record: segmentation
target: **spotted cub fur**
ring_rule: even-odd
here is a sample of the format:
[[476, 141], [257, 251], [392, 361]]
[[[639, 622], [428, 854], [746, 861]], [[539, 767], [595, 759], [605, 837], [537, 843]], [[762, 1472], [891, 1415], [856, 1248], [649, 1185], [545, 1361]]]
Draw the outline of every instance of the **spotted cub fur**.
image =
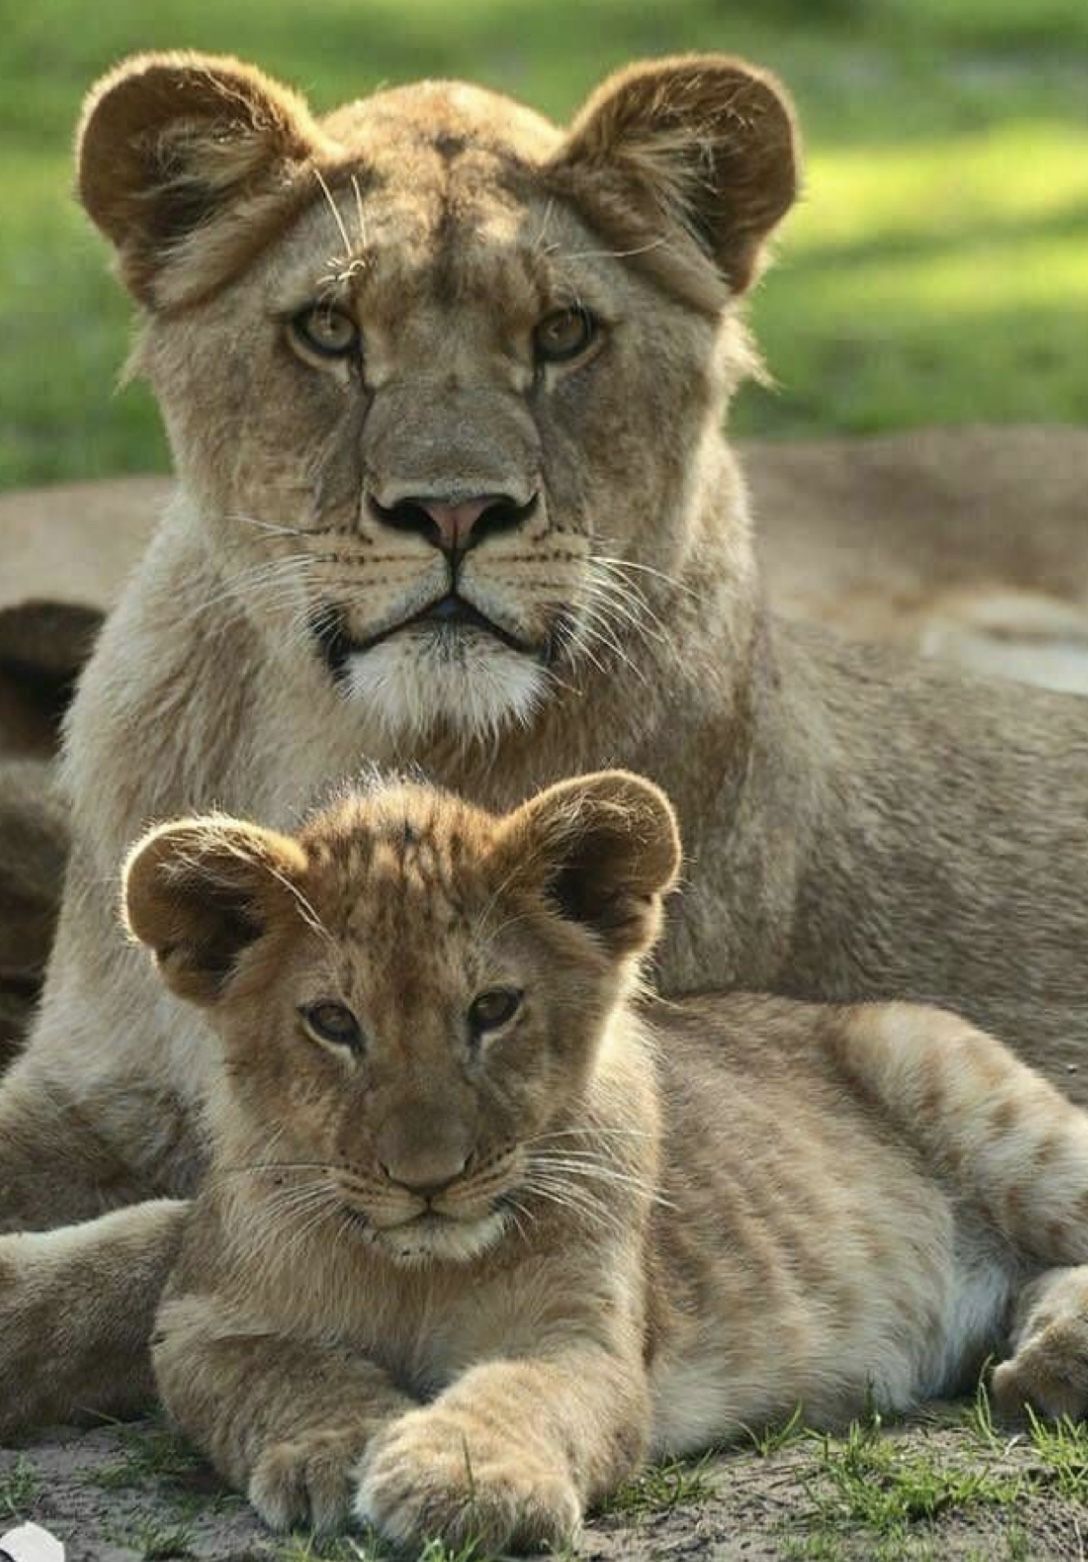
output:
[[896, 1410], [961, 1384], [1015, 1331], [1020, 1353], [997, 1373], [1003, 1399], [1080, 1413], [1088, 1396], [1088, 1353], [1075, 1268], [1088, 1257], [1088, 1119], [992, 1039], [942, 1011], [902, 1004], [828, 1008], [746, 995], [653, 1002], [637, 984], [681, 860], [675, 818], [662, 792], [634, 775], [612, 771], [558, 784], [502, 817], [421, 787], [399, 785], [345, 797], [291, 838], [221, 816], [163, 825], [137, 847], [126, 870], [126, 916], [170, 989], [207, 1010], [222, 1050], [209, 1116], [214, 1158], [158, 1316], [153, 1365], [168, 1410], [270, 1524], [333, 1527], [359, 1516], [399, 1542], [476, 1537], [489, 1547], [557, 1543], [646, 1456], [689, 1450], [802, 1406], [815, 1423], [850, 1416], [869, 1396]]

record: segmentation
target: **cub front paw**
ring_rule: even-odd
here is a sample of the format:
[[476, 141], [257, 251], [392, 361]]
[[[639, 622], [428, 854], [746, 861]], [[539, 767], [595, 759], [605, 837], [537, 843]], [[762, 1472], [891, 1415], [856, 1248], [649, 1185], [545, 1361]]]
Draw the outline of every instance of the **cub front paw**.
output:
[[248, 1499], [264, 1522], [274, 1529], [285, 1529], [302, 1524], [323, 1532], [343, 1528], [350, 1519], [360, 1454], [366, 1439], [358, 1434], [314, 1431], [290, 1440], [274, 1443], [263, 1450], [254, 1466], [247, 1489]]
[[456, 1546], [475, 1540], [486, 1552], [515, 1546], [539, 1549], [562, 1545], [578, 1528], [582, 1515], [581, 1502], [573, 1483], [563, 1470], [545, 1466], [532, 1448], [514, 1444], [477, 1423], [434, 1407], [406, 1413], [376, 1439], [362, 1464], [354, 1513], [392, 1540], [405, 1545], [439, 1538]]

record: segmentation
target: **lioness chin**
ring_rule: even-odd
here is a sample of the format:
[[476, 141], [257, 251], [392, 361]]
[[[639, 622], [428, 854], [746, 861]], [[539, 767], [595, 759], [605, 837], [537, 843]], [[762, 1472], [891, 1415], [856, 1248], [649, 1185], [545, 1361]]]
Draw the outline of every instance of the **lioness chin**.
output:
[[431, 83], [380, 93], [317, 121], [298, 96], [236, 61], [170, 54], [129, 60], [91, 91], [79, 136], [79, 188], [142, 312], [135, 367], [151, 379], [170, 432], [182, 492], [101, 637], [70, 714], [65, 765], [74, 840], [60, 925], [35, 1034], [0, 1091], [0, 1221], [25, 1232], [114, 1211], [106, 1224], [0, 1241], [0, 1420], [96, 1407], [105, 1381], [118, 1409], [149, 1392], [145, 1339], [177, 1223], [172, 1204], [133, 1202], [191, 1192], [206, 1160], [201, 1116], [214, 1056], [200, 1017], [160, 992], [116, 926], [116, 865], [149, 821], [216, 805], [287, 827], [314, 796], [369, 762], [415, 765], [487, 806], [508, 807], [548, 780], [618, 761], [650, 774], [671, 792], [683, 820], [689, 887], [659, 949], [657, 975], [665, 992], [741, 986], [812, 998], [931, 997], [990, 1025], [1051, 1074], [1079, 1067], [1088, 1024], [1082, 909], [1088, 881], [1088, 704], [953, 677], [774, 620], [763, 608], [741, 479], [721, 431], [729, 396], [753, 360], [738, 310], [796, 185], [796, 140], [786, 96], [766, 73], [724, 56], [639, 64], [600, 87], [566, 132], [506, 99], [464, 84]]
[[1008, 1341], [1011, 1304], [1015, 1355], [994, 1377], [1001, 1403], [1080, 1415], [1088, 1405], [1088, 1269], [1070, 1270], [1088, 1257], [1088, 1118], [986, 1035], [942, 1011], [901, 1004], [838, 1008], [735, 995], [638, 1005], [636, 975], [681, 862], [677, 825], [664, 795], [635, 775], [610, 772], [556, 784], [503, 818], [418, 786], [348, 796], [289, 837], [221, 816], [160, 826], [135, 851], [126, 872], [126, 916], [172, 992], [207, 1011], [219, 1044], [211, 1096], [211, 1162], [155, 1325], [153, 1363], [167, 1410], [271, 1525], [335, 1528], [359, 1516], [402, 1543], [557, 1546], [646, 1454], [683, 1453], [802, 1408], [822, 1424], [957, 1389]]

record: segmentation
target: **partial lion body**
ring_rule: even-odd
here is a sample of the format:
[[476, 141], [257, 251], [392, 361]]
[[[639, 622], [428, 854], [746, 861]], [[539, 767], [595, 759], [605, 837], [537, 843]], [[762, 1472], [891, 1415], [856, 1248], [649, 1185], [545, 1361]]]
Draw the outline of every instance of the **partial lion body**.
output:
[[[1088, 981], [1081, 952], [1088, 855], [1088, 703], [969, 680], [775, 619], [764, 607], [743, 478], [720, 429], [728, 400], [754, 359], [737, 303], [760, 269], [760, 246], [793, 197], [796, 154], [791, 108], [770, 76], [725, 57], [637, 66], [600, 90], [569, 132], [478, 88], [432, 82], [375, 96], [318, 123], [288, 90], [237, 62], [168, 54], [129, 61], [91, 93], [80, 140], [80, 189], [145, 314], [134, 365], [153, 382], [176, 454], [180, 493], [104, 630], [69, 716], [63, 772], [74, 836], [59, 930], [34, 1035], [0, 1088], [0, 1224], [24, 1232], [86, 1218], [141, 1196], [170, 1200], [195, 1189], [208, 1154], [201, 1116], [213, 1071], [206, 1025], [161, 992], [116, 925], [116, 865], [149, 822], [195, 808], [223, 807], [287, 828], [325, 791], [370, 765], [413, 766], [488, 806], [509, 807], [549, 780], [617, 761], [655, 777], [677, 802], [690, 882], [660, 949], [661, 989], [762, 988], [812, 1000], [936, 999], [991, 1027], [1052, 1077], [1079, 1066], [1088, 1032]], [[108, 1338], [120, 1405], [138, 1403], [150, 1384], [143, 1344], [156, 1290], [128, 1297], [129, 1250], [104, 1231], [98, 1250], [80, 1250], [79, 1296], [98, 1298], [104, 1342], [83, 1338], [101, 1373]], [[82, 1400], [61, 1298], [40, 1350], [55, 1372], [9, 1396], [4, 1417], [64, 1412]], [[0, 1378], [19, 1376], [6, 1342], [26, 1336], [26, 1287], [0, 1287]], [[446, 549], [430, 511], [453, 512], [472, 499], [485, 520]], [[542, 324], [586, 326], [574, 358], [541, 356]], [[731, 196], [693, 215], [701, 191], [710, 149]], [[148, 1207], [165, 1274], [172, 1205]], [[345, 351], [313, 344], [330, 322], [347, 336]], [[34, 1244], [20, 1240], [17, 1280]]]
[[[810, 1424], [842, 1423], [867, 1405], [898, 1412], [972, 1382], [988, 1355], [1016, 1352], [994, 1380], [1003, 1404], [1082, 1413], [1088, 1405], [1086, 1334], [1079, 1318], [1088, 1258], [1088, 1118], [991, 1038], [950, 1013], [905, 1003], [835, 1007], [740, 995], [635, 1004], [620, 974], [651, 940], [677, 860], [661, 795], [611, 774], [559, 784], [502, 821], [417, 790], [350, 798], [309, 822], [294, 844], [222, 818], [164, 827], [132, 856], [127, 914], [170, 987], [207, 1007], [217, 1038], [209, 1174], [193, 1208], [156, 1324], [154, 1367], [167, 1410], [272, 1525], [370, 1519], [397, 1541], [554, 1545], [646, 1455], [684, 1454], [802, 1410]], [[458, 1009], [499, 973], [517, 989], [515, 1020], [486, 1047], [463, 1041]], [[296, 1020], [312, 990], [352, 1016], [359, 1045], [316, 1045]], [[223, 976], [207, 888], [255, 909], [232, 968]], [[436, 1178], [435, 1135], [465, 1128], [456, 1172]], [[604, 885], [599, 901], [552, 898], [559, 868], [565, 885]], [[389, 975], [404, 960], [414, 989]]]

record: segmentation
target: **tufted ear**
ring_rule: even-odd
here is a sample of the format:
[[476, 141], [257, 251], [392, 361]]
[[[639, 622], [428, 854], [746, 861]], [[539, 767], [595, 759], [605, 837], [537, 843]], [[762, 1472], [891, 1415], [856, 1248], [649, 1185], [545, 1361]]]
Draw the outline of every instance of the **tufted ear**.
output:
[[123, 873], [123, 914], [130, 933], [153, 950], [161, 978], [177, 995], [199, 1004], [212, 1005], [226, 992], [240, 956], [278, 919], [286, 919], [306, 904], [297, 886], [308, 861], [301, 847], [292, 839], [221, 815], [166, 824], [151, 831], [131, 852]]
[[99, 81], [87, 95], [77, 135], [77, 186], [82, 205], [117, 250], [122, 278], [141, 303], [162, 307], [199, 297], [219, 285], [263, 244], [301, 189], [312, 196], [313, 186], [299, 178], [324, 140], [303, 99], [252, 67], [232, 58], [178, 52], [132, 56]]
[[799, 149], [792, 107], [784, 89], [771, 74], [727, 55], [696, 55], [635, 64], [610, 78], [592, 95], [575, 120], [567, 140], [550, 165], [552, 174], [621, 252], [639, 259], [698, 306], [720, 309], [729, 291], [741, 294], [757, 276], [762, 244], [793, 202], [797, 191]]
[[645, 952], [657, 936], [662, 896], [675, 884], [681, 860], [681, 844], [674, 810], [663, 792], [644, 778], [624, 771], [608, 771], [564, 781], [542, 791], [506, 819], [499, 841], [502, 872], [542, 890], [565, 918], [588, 927], [613, 956]]

